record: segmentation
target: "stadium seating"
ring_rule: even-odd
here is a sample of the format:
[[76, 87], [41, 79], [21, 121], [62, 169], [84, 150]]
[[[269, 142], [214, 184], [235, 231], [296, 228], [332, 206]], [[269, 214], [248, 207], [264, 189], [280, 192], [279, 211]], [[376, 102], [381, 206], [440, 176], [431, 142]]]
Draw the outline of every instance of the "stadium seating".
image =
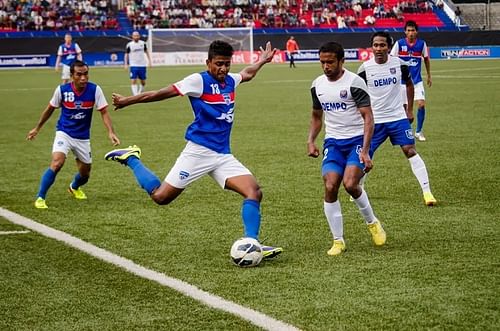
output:
[[[406, 20], [414, 20], [422, 27], [442, 28], [450, 25], [430, 0], [359, 0], [359, 6], [352, 0], [125, 0], [121, 10], [110, 4], [116, 1], [103, 0], [63, 1], [64, 6], [59, 6], [59, 1], [38, 0], [26, 1], [2, 0], [0, 4], [0, 31], [84, 31], [146, 29], [152, 28], [225, 27], [253, 27], [257, 29], [296, 28], [324, 28], [340, 30], [358, 30], [380, 28], [401, 28]], [[399, 9], [394, 12], [394, 7]]]

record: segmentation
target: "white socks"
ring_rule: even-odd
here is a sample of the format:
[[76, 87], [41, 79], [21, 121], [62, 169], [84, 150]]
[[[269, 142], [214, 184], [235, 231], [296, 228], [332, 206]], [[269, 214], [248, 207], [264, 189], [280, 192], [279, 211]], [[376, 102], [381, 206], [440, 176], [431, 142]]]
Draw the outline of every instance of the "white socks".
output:
[[333, 236], [334, 240], [343, 240], [343, 219], [340, 204], [338, 200], [332, 203], [324, 202], [324, 212], [328, 222], [331, 232]]
[[360, 212], [364, 218], [367, 224], [371, 224], [377, 220], [375, 216], [367, 195], [363, 188], [362, 193], [358, 198], [354, 200]]
[[140, 84], [137, 85], [133, 84], [132, 86], [131, 84], [132, 95], [134, 95], [134, 96], [143, 92], [144, 90], [144, 86]]
[[428, 174], [425, 164], [421, 157], [417, 154], [408, 159], [409, 163], [410, 161], [411, 168], [420, 185], [423, 192], [424, 193], [430, 192], [430, 185], [429, 181]]

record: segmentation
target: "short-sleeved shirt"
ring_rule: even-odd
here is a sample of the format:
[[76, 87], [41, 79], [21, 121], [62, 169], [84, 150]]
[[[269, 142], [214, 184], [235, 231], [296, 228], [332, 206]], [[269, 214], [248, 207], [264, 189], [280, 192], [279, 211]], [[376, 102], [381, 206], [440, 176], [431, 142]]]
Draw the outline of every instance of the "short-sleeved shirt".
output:
[[126, 48], [126, 52], [129, 57], [129, 67], [147, 67], [147, 57], [146, 59], [147, 46], [145, 42], [140, 40], [136, 42], [135, 41], [131, 41], [127, 44]]
[[417, 38], [413, 44], [409, 42], [406, 38], [402, 38], [395, 43], [390, 53], [393, 56], [397, 56], [408, 63], [413, 83], [416, 84], [422, 81], [421, 71], [422, 67], [422, 58], [429, 58], [429, 53], [428, 48], [424, 40], [418, 39]]
[[57, 130], [64, 132], [73, 138], [80, 139], [89, 139], [93, 109], [95, 108], [99, 111], [103, 110], [108, 104], [100, 87], [94, 83], [88, 82], [84, 91], [79, 93], [74, 87], [73, 83], [69, 83], [61, 85], [56, 88], [52, 98], [49, 103], [56, 108], [61, 108], [61, 114], [56, 126]]
[[234, 117], [235, 97], [235, 89], [240, 83], [243, 77], [239, 74], [228, 74], [222, 84], [207, 72], [193, 74], [174, 84], [179, 94], [188, 96], [195, 116], [194, 120], [188, 127], [185, 136], [186, 139], [195, 143], [201, 145], [219, 153], [226, 154], [230, 154], [230, 136]]
[[364, 135], [364, 121], [358, 108], [370, 106], [370, 99], [366, 83], [357, 75], [344, 68], [343, 76], [336, 81], [329, 81], [326, 75], [321, 75], [314, 80], [311, 87], [311, 92], [313, 109], [322, 109], [325, 114], [325, 138], [346, 139]]
[[69, 46], [65, 43], [61, 44], [58, 49], [57, 55], [62, 57], [61, 58], [61, 63], [65, 65], [69, 66], [76, 60], [77, 56], [77, 55], [81, 53], [81, 49], [77, 43], [72, 42]]
[[401, 92], [401, 82], [410, 79], [408, 64], [399, 58], [392, 56], [388, 56], [388, 60], [383, 64], [378, 64], [373, 58], [361, 64], [358, 70], [358, 75], [366, 82], [371, 101], [371, 103], [375, 124], [395, 121], [407, 118], [407, 116], [403, 106], [403, 102]]

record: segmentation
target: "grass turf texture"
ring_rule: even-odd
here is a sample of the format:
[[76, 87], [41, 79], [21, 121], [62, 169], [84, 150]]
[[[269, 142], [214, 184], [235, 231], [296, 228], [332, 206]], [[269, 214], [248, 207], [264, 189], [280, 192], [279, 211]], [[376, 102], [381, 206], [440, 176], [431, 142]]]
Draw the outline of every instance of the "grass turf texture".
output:
[[[89, 183], [83, 188], [90, 199], [76, 202], [66, 191], [76, 169], [70, 156], [47, 197], [48, 210], [37, 210], [32, 206], [42, 172], [48, 167], [58, 110], [46, 124], [34, 142], [25, 141], [26, 133], [34, 126], [60, 79], [52, 70], [3, 70], [0, 84], [1, 122], [0, 206], [66, 232], [146, 266], [306, 330], [421, 329], [498, 329], [500, 325], [499, 237], [500, 171], [498, 154], [500, 143], [500, 67], [498, 61], [432, 61], [434, 87], [427, 89], [427, 116], [424, 129], [428, 141], [416, 145], [429, 170], [432, 190], [440, 204], [432, 209], [424, 206], [420, 189], [400, 149], [387, 143], [375, 154], [374, 169], [365, 185], [376, 214], [384, 224], [389, 237], [386, 246], [376, 249], [357, 209], [343, 190], [340, 195], [348, 250], [342, 257], [330, 257], [325, 254], [333, 242], [323, 213], [320, 160], [306, 157], [306, 142], [310, 116], [310, 83], [321, 71], [319, 64], [298, 64], [294, 71], [286, 65], [267, 65], [251, 83], [238, 87], [232, 139], [233, 154], [254, 172], [264, 192], [261, 238], [268, 244], [284, 246], [285, 252], [277, 260], [263, 262], [258, 268], [242, 269], [230, 264], [229, 247], [243, 233], [240, 218], [241, 199], [236, 193], [222, 191], [208, 176], [189, 187], [177, 201], [166, 207], [156, 206], [136, 184], [133, 175], [127, 168], [102, 160], [111, 147], [98, 113], [94, 114], [92, 133], [93, 169]], [[0, 236], [0, 330], [77, 330], [100, 329], [155, 330], [160, 329], [213, 330], [255, 329], [252, 325], [231, 315], [211, 309], [159, 285], [138, 278], [35, 233]], [[193, 118], [187, 97], [136, 106], [111, 114], [123, 147], [134, 143], [142, 147], [144, 163], [163, 179], [184, 146], [184, 130]], [[90, 79], [102, 86], [109, 103], [113, 92], [131, 94], [126, 71], [120, 68], [90, 68]], [[150, 68], [147, 90], [160, 88], [204, 67]], [[0, 232], [23, 229], [0, 219]], [[359, 63], [346, 63], [346, 67], [355, 71]]]

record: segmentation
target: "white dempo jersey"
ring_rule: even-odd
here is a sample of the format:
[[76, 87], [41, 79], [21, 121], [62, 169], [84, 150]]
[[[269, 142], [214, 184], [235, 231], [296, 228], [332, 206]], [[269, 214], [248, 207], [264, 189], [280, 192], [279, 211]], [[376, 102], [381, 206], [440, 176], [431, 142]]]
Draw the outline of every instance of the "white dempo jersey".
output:
[[383, 64], [376, 63], [374, 58], [362, 63], [358, 70], [358, 75], [365, 80], [368, 87], [375, 124], [391, 122], [407, 118], [403, 105], [403, 101], [401, 95], [401, 87], [402, 81], [411, 80], [408, 65], [406, 62], [397, 57], [392, 56], [388, 56], [388, 60]]
[[364, 81], [357, 75], [345, 69], [341, 79], [334, 81], [329, 81], [326, 75], [321, 75], [314, 80], [311, 87], [311, 92], [313, 104], [313, 109], [322, 109], [324, 113], [325, 131], [325, 138], [346, 139], [364, 135], [364, 121], [358, 108], [370, 106], [370, 99], [367, 87]]
[[146, 67], [148, 63], [147, 62], [146, 52], [147, 50], [147, 46], [145, 42], [141, 40], [134, 42], [136, 41], [131, 41], [127, 44], [126, 48], [126, 52], [129, 58], [129, 67]]

